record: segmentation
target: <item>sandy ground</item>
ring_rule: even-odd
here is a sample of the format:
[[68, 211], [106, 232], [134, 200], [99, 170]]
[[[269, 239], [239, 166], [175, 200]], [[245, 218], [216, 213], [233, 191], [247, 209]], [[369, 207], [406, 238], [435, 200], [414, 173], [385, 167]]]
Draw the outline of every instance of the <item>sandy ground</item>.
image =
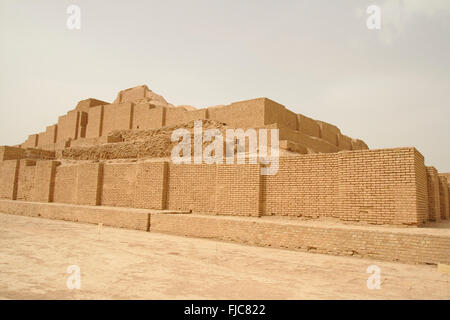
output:
[[[0, 214], [0, 298], [5, 299], [381, 299], [450, 299], [450, 275], [437, 273], [436, 266], [393, 263], [350, 257], [340, 257], [276, 249], [254, 247], [230, 243], [103, 227], [99, 232], [99, 226], [68, 222]], [[369, 290], [366, 285], [368, 266], [375, 264], [381, 269], [381, 289]], [[66, 268], [71, 265], [79, 265], [81, 273], [81, 289], [68, 290], [66, 283], [69, 276]]]

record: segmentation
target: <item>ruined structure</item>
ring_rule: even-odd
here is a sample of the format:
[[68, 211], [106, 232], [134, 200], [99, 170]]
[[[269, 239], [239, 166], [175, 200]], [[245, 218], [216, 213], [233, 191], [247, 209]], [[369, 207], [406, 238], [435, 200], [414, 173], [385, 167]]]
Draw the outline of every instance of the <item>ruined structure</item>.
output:
[[[426, 226], [429, 221], [437, 223], [449, 218], [449, 189], [450, 174], [439, 174], [434, 167], [425, 167], [423, 155], [413, 147], [372, 150], [361, 140], [344, 135], [336, 126], [295, 113], [266, 97], [201, 109], [188, 106], [174, 106], [145, 86], [122, 90], [112, 104], [96, 99], [85, 99], [43, 132], [31, 135], [19, 146], [0, 148], [1, 191], [0, 212], [22, 214], [155, 231], [336, 254], [348, 254], [419, 263], [450, 263], [450, 234], [426, 228], [399, 230], [398, 226]], [[213, 126], [237, 128], [279, 128], [280, 146], [285, 151], [280, 159], [278, 174], [271, 176], [261, 176], [260, 171], [262, 164], [173, 164], [167, 156], [172, 128], [188, 126], [194, 120], [203, 120]], [[308, 219], [329, 219], [342, 224], [338, 226], [302, 224]], [[387, 226], [383, 230], [367, 224]], [[151, 152], [161, 147], [161, 152]]]

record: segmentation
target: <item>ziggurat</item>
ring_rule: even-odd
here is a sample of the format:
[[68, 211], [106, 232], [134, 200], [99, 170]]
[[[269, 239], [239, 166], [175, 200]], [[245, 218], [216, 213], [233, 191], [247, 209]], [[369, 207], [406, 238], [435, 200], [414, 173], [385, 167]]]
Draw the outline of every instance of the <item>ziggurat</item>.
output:
[[[92, 98], [80, 101], [75, 108], [59, 118], [57, 123], [47, 127], [44, 132], [32, 134], [21, 145], [0, 147], [1, 189], [0, 212], [108, 225], [147, 231], [152, 231], [332, 254], [361, 256], [412, 263], [450, 263], [450, 235], [448, 230], [436, 228], [450, 218], [449, 184], [450, 174], [440, 173], [433, 167], [425, 167], [423, 155], [413, 147], [371, 150], [361, 139], [347, 137], [336, 126], [295, 113], [266, 97], [201, 109], [185, 106], [176, 107], [144, 86], [122, 90], [112, 104]], [[190, 128], [193, 120], [203, 120], [209, 127], [234, 128], [279, 129], [281, 154], [278, 173], [272, 176], [260, 175], [261, 164], [173, 164], [168, 157], [171, 129], [182, 127]]]

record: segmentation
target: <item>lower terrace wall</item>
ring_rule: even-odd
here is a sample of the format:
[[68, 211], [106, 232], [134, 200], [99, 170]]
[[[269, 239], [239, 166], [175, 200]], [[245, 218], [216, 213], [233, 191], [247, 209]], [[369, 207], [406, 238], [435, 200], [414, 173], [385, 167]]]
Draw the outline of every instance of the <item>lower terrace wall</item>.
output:
[[26, 167], [17, 160], [8, 160], [1, 162], [1, 198], [39, 201], [156, 209], [182, 210], [210, 214], [260, 216], [335, 217], [346, 221], [365, 222], [373, 224], [420, 225], [429, 220], [428, 181], [422, 155], [414, 148], [349, 151], [330, 154], [309, 154], [292, 157], [280, 158], [278, 174], [271, 176], [260, 176], [260, 165], [209, 165], [205, 164], [179, 165], [167, 162], [89, 163], [59, 166], [57, 161], [37, 161], [35, 166]]

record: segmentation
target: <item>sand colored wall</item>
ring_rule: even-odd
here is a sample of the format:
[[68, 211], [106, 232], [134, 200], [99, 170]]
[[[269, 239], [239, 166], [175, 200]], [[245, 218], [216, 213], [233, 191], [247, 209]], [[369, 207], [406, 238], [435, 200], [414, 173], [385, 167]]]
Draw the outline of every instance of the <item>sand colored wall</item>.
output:
[[146, 86], [140, 86], [138, 87], [130, 88], [119, 92], [117, 97], [114, 103], [118, 103], [130, 101], [134, 101], [139, 100], [145, 98], [147, 89]]
[[0, 211], [5, 213], [44, 218], [96, 224], [102, 223], [104, 226], [108, 226], [145, 231], [149, 231], [150, 213], [144, 209], [124, 208], [93, 206], [84, 206], [56, 203], [41, 203], [20, 201], [0, 200]]
[[37, 134], [31, 134], [33, 135], [29, 135], [27, 139], [21, 146], [23, 148], [34, 148], [38, 146], [38, 139], [39, 135]]
[[192, 210], [192, 212], [215, 213], [216, 176], [216, 166], [204, 164], [200, 165], [190, 164], [192, 165], [182, 164], [178, 165], [170, 163], [168, 164], [167, 209], [174, 210]]
[[[76, 192], [77, 198], [76, 203], [80, 205], [100, 205], [101, 197], [103, 169], [103, 165], [100, 163], [86, 163], [77, 165], [77, 187]], [[61, 186], [56, 185], [56, 189]]]
[[166, 209], [166, 204], [167, 194], [168, 166], [167, 162], [146, 162], [144, 163], [140, 163], [136, 165], [136, 178], [133, 202], [133, 207], [138, 208], [161, 209]]
[[289, 110], [282, 105], [272, 100], [265, 98], [264, 101], [265, 108], [264, 111], [264, 124], [269, 124], [278, 123], [283, 125], [283, 126], [293, 130], [297, 130], [298, 128], [297, 118], [297, 114]]
[[439, 186], [440, 197], [440, 201], [441, 219], [448, 219], [450, 218], [449, 205], [449, 191], [447, 179], [445, 176], [439, 176], [440, 185]]
[[77, 172], [78, 166], [72, 166], [57, 166], [55, 173], [55, 184], [53, 200], [54, 202], [65, 203], [77, 203]]
[[[271, 176], [261, 176], [259, 165], [194, 165], [178, 165], [162, 162], [122, 163], [88, 163], [71, 166], [66, 165], [56, 168], [57, 161], [37, 161], [35, 168], [32, 201], [72, 203], [98, 205], [179, 210], [213, 214], [253, 216], [266, 215], [282, 215], [312, 217], [328, 216], [355, 222], [360, 221], [376, 224], [396, 224], [419, 225], [429, 220], [429, 200], [427, 171], [420, 153], [414, 148], [370, 150], [322, 154], [310, 154], [293, 157], [280, 158], [278, 174]], [[6, 169], [5, 160], [1, 169], [6, 172], [3, 185], [9, 188], [5, 194], [11, 194], [11, 176], [13, 169]], [[28, 189], [30, 184], [26, 178], [19, 178], [19, 188]]]
[[143, 104], [138, 104], [134, 106], [132, 126], [133, 129], [140, 129], [138, 130], [153, 129], [160, 128], [164, 126], [165, 112], [166, 109], [162, 107], [156, 107], [148, 103]]
[[264, 219], [238, 218], [232, 217], [225, 219], [213, 216], [178, 214], [151, 214], [150, 232], [160, 232], [178, 235], [228, 241], [266, 247], [282, 248], [327, 254], [356, 256], [367, 258], [410, 263], [425, 263], [429, 264], [450, 263], [450, 256], [447, 251], [450, 246], [450, 240], [449, 236], [429, 234], [425, 232], [408, 232], [402, 228], [386, 228], [347, 226], [343, 227], [318, 225], [272, 221]]
[[56, 125], [49, 126], [47, 127], [45, 132], [39, 133], [38, 142], [37, 146], [40, 148], [53, 144], [57, 142], [58, 130], [58, 125], [54, 124]]
[[[177, 214], [149, 212], [145, 209], [82, 206], [53, 203], [41, 203], [6, 200], [0, 200], [0, 212], [28, 216], [96, 224], [145, 231], [167, 233], [182, 236], [197, 237], [267, 247], [281, 248], [326, 254], [343, 255], [408, 263], [434, 264], [443, 263], [450, 264], [450, 257], [448, 250], [450, 243], [450, 238], [436, 229], [380, 228], [365, 226], [343, 226], [316, 224], [308, 222], [299, 222], [281, 221], [243, 217], [220, 217], [190, 214]], [[396, 249], [401, 245], [401, 250]]]
[[81, 111], [88, 112], [90, 108], [97, 106], [110, 104], [107, 102], [96, 99], [90, 98], [88, 99], [87, 99], [79, 101], [75, 109]]
[[289, 140], [293, 142], [297, 143], [306, 148], [311, 150], [311, 152], [315, 152], [332, 153], [342, 150], [337, 146], [330, 143], [325, 140], [308, 135], [295, 130], [290, 129], [278, 124], [266, 126], [268, 128], [275, 128], [279, 129], [279, 140]]
[[[59, 117], [58, 122], [58, 132], [57, 136], [56, 141], [57, 142], [63, 141], [67, 139], [77, 139], [79, 135], [80, 114], [81, 113], [75, 110], [70, 110], [66, 115]], [[48, 143], [41, 143], [44, 145]]]
[[183, 108], [177, 107], [179, 108], [166, 108], [165, 121], [165, 126], [173, 126], [188, 122], [195, 120], [201, 120], [208, 119], [208, 109], [192, 110], [186, 110]]
[[88, 111], [88, 122], [86, 128], [86, 138], [96, 138], [100, 136], [102, 132], [103, 116], [104, 105], [101, 105], [90, 108]]
[[7, 160], [0, 163], [0, 176], [2, 181], [0, 184], [0, 198], [15, 200], [17, 195], [17, 183], [19, 171], [20, 164], [20, 160]]
[[132, 127], [133, 111], [134, 103], [122, 103], [120, 104], [114, 104], [103, 106], [103, 115], [101, 136], [108, 135], [112, 130], [129, 129], [133, 128]]
[[337, 214], [341, 219], [351, 221], [364, 221], [377, 224], [385, 223], [390, 224], [422, 224], [428, 215], [428, 197], [426, 191], [426, 176], [423, 158], [414, 148], [401, 148], [397, 149], [388, 149], [348, 152], [338, 153], [339, 183], [339, 189], [337, 197]]
[[331, 124], [321, 121], [316, 120], [319, 125], [320, 129], [320, 138], [323, 139], [333, 145], [338, 146], [338, 134], [342, 133], [338, 130], [340, 129], [335, 126]]
[[0, 161], [8, 160], [12, 160], [25, 158], [26, 152], [24, 149], [16, 147], [2, 146], [0, 148]]
[[38, 202], [52, 202], [55, 182], [55, 176], [56, 168], [59, 163], [58, 161], [37, 161], [36, 164], [34, 179], [34, 186], [32, 200]]
[[161, 97], [151, 92], [144, 86], [120, 91], [115, 103], [109, 104], [99, 100], [91, 99], [80, 101], [75, 109], [60, 117], [57, 125], [47, 127], [46, 131], [35, 136], [31, 136], [20, 146], [25, 147], [38, 147], [42, 149], [56, 151], [72, 146], [72, 141], [85, 138], [92, 139], [108, 135], [112, 130], [133, 129], [155, 129], [167, 126], [175, 126], [195, 120], [204, 120], [208, 119], [222, 122], [234, 128], [255, 128], [276, 127], [283, 131], [281, 140], [288, 140], [300, 144], [299, 148], [307, 148], [309, 152], [336, 152], [342, 150], [354, 150], [369, 149], [363, 141], [342, 135], [337, 127], [321, 121], [317, 121], [293, 112], [276, 102], [266, 98], [261, 98], [236, 102], [226, 106], [219, 106], [196, 110], [195, 108], [187, 106], [172, 107]]
[[24, 159], [20, 161], [20, 167], [18, 176], [17, 197], [18, 200], [31, 201], [33, 200], [34, 180], [35, 173], [36, 169], [36, 161], [32, 160]]
[[103, 179], [101, 201], [101, 205], [111, 206], [132, 207], [133, 203], [136, 177], [136, 164], [104, 164], [103, 169]]
[[352, 139], [351, 144], [352, 142], [352, 150], [368, 150], [369, 148], [365, 142], [359, 139]]
[[427, 177], [428, 199], [428, 209], [429, 219], [432, 221], [441, 221], [440, 204], [440, 195], [439, 188], [440, 182], [437, 170], [433, 167], [426, 167], [427, 173]]
[[338, 142], [338, 147], [342, 149], [343, 150], [352, 150], [352, 139], [349, 137], [341, 134], [337, 134]]
[[304, 134], [319, 138], [320, 138], [320, 127], [318, 123], [314, 120], [303, 115], [299, 114], [297, 114], [297, 130]]
[[266, 98], [260, 98], [256, 99], [248, 100], [233, 103], [227, 106], [213, 107], [208, 108], [208, 115], [209, 119], [215, 120], [237, 128], [260, 127], [265, 125], [265, 110]]
[[338, 159], [335, 154], [312, 154], [296, 157], [282, 158], [279, 164], [279, 169], [277, 174], [262, 177], [264, 191], [262, 192], [264, 206], [262, 211], [263, 215], [280, 215], [314, 217], [325, 216], [336, 216], [335, 212], [337, 203], [336, 198], [338, 190], [338, 177], [337, 163]]
[[[217, 171], [215, 192], [215, 213], [229, 215], [256, 216], [261, 216], [261, 170], [261, 166], [257, 164], [233, 165], [222, 164], [217, 166]], [[208, 193], [212, 198], [214, 195], [212, 189]]]

